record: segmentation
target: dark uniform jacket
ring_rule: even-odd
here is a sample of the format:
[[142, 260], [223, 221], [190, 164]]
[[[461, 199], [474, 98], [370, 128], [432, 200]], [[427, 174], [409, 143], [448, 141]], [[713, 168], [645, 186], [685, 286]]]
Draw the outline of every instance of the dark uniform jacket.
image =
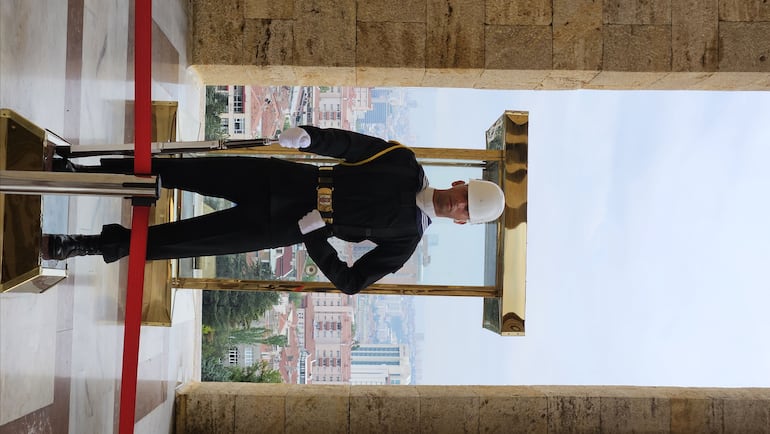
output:
[[[302, 151], [338, 158], [345, 161], [334, 167], [331, 177], [333, 189], [333, 223], [303, 236], [298, 228], [298, 220], [317, 207], [318, 166], [272, 158], [236, 157], [156, 158], [152, 161], [153, 173], [159, 175], [163, 186], [231, 200], [235, 207], [195, 217], [148, 227], [147, 259], [164, 259], [231, 254], [292, 245], [303, 241], [310, 256], [335, 286], [345, 293], [354, 294], [388, 274], [397, 271], [409, 258], [418, 244], [427, 221], [416, 204], [416, 194], [425, 186], [424, 174], [412, 151], [401, 146], [384, 153], [395, 144], [380, 139], [348, 131], [303, 126], [311, 137], [311, 145]], [[102, 250], [105, 261], [112, 262], [129, 253], [130, 230], [119, 225], [105, 225], [102, 230]], [[367, 239], [378, 245], [349, 267], [337, 258], [337, 252], [326, 240], [331, 236], [355, 243]], [[102, 159], [101, 171], [131, 173], [133, 165], [132, 159]]]
[[[416, 194], [426, 186], [425, 176], [412, 151], [404, 147], [395, 148], [363, 164], [358, 164], [394, 146], [394, 143], [373, 137], [342, 130], [306, 127], [302, 127], [311, 135], [311, 145], [303, 151], [344, 159], [343, 163], [335, 166], [333, 170], [333, 223], [326, 228], [312, 232], [304, 236], [304, 242], [309, 254], [323, 272], [337, 288], [349, 294], [353, 294], [375, 282], [384, 276], [400, 269], [413, 253], [421, 238], [424, 229], [422, 211], [416, 206]], [[347, 241], [356, 242], [368, 239], [378, 246], [360, 258], [350, 267], [338, 259], [336, 250], [326, 241], [330, 234]]]

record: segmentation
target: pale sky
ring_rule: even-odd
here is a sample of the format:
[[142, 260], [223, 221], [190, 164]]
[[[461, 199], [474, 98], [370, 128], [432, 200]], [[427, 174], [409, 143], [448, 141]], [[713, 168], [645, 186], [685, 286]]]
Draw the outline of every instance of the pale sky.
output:
[[[675, 386], [770, 386], [770, 169], [770, 92], [734, 92], [486, 91], [458, 89], [413, 89], [420, 101], [418, 146], [484, 147], [484, 131], [507, 109], [530, 111], [526, 337], [501, 337], [481, 327], [481, 299], [418, 297], [418, 323], [425, 333], [422, 384], [581, 384]], [[442, 248], [454, 272], [465, 267], [476, 273], [478, 266], [463, 258], [464, 249]]]

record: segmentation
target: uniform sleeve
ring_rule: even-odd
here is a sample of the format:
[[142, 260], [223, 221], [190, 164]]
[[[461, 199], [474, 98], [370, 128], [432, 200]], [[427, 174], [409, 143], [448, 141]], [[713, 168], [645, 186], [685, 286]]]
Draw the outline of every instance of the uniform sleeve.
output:
[[388, 274], [398, 271], [409, 258], [415, 249], [420, 239], [406, 239], [384, 243], [379, 245], [359, 259], [350, 267], [344, 262], [338, 259], [337, 251], [329, 244], [325, 231], [319, 230], [306, 234], [304, 242], [308, 253], [328, 279], [341, 291], [350, 295], [356, 294]]
[[342, 159], [349, 163], [354, 163], [366, 159], [379, 152], [394, 146], [394, 144], [379, 138], [345, 130], [330, 128], [321, 128], [310, 126], [300, 126], [311, 136], [311, 145], [301, 150], [307, 152]]

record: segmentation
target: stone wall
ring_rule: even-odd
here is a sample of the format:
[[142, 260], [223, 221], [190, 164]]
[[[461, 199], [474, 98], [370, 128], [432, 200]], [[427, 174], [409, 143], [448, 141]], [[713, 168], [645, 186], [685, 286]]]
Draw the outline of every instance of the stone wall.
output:
[[176, 401], [176, 433], [368, 433], [554, 433], [577, 432], [604, 433], [644, 432], [667, 433], [770, 433], [770, 389], [709, 389], [687, 388], [531, 386], [344, 386], [230, 383], [191, 383], [179, 390]]
[[190, 0], [190, 34], [191, 63], [207, 84], [405, 86], [519, 89], [745, 89], [770, 90], [770, 2], [759, 0], [323, 0], [294, 1], [252, 0]]
[[[659, 89], [770, 90], [770, 2], [760, 0], [298, 0], [189, 0], [191, 64], [206, 84], [319, 85], [456, 87], [503, 89]], [[770, 389], [720, 389], [550, 386], [538, 387], [409, 386], [375, 387], [194, 383], [184, 386], [177, 395], [176, 428], [177, 433], [282, 432], [295, 433], [424, 432], [448, 433], [577, 432], [770, 433]]]

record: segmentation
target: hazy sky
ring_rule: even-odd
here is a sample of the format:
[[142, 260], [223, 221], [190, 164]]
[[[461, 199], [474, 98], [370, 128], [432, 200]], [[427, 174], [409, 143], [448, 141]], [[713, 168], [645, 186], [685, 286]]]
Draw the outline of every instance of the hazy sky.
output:
[[[644, 92], [575, 91], [541, 92], [415, 89], [409, 91], [421, 104], [413, 120], [421, 125], [417, 146], [484, 147], [484, 131], [507, 109], [530, 111], [526, 337], [501, 337], [481, 327], [482, 308], [480, 299], [418, 297], [418, 323], [425, 333], [422, 384], [604, 384], [702, 386], [770, 386], [770, 169], [770, 92]], [[463, 258], [463, 249], [442, 249], [455, 270], [479, 268]]]

